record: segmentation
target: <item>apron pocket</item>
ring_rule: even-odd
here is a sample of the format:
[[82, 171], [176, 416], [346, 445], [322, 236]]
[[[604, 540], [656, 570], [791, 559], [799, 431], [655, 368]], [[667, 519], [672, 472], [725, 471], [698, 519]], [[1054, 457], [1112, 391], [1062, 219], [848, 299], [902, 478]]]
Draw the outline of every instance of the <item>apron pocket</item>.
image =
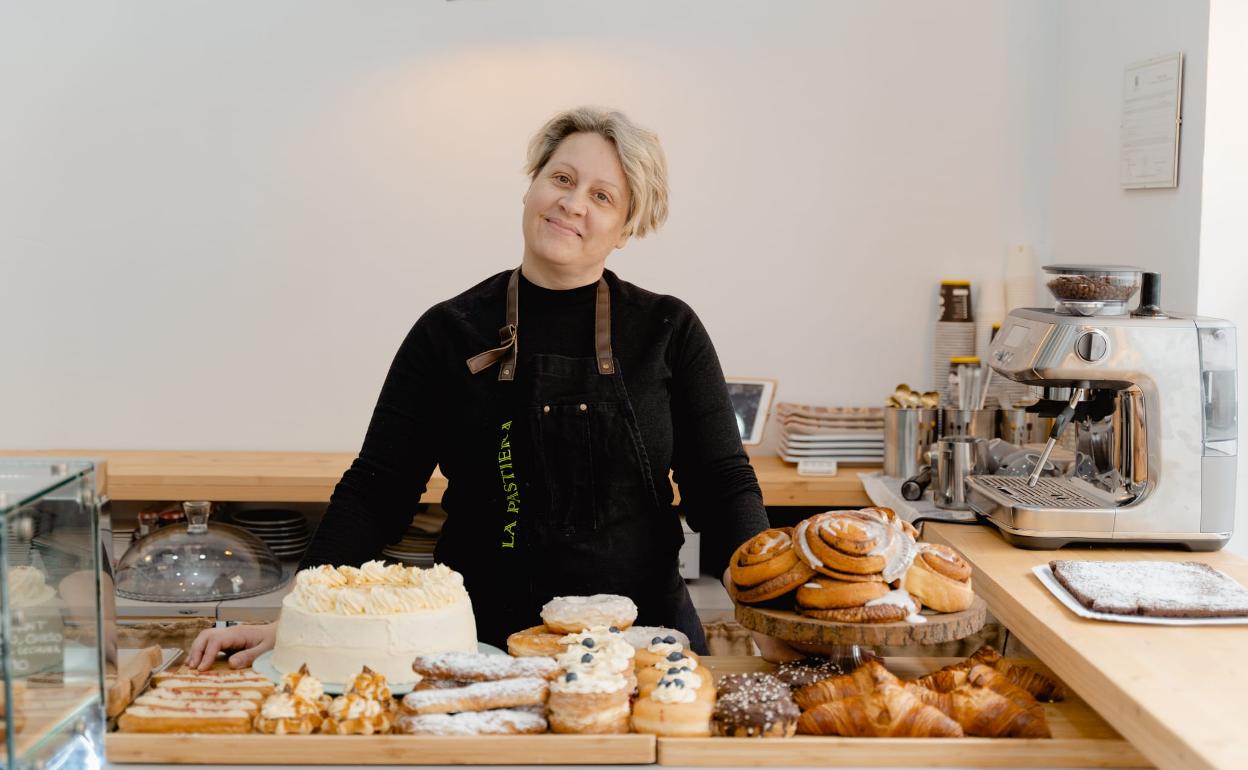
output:
[[548, 404], [532, 408], [533, 443], [539, 457], [549, 500], [549, 522], [553, 532], [563, 535], [596, 531], [600, 524], [594, 495], [595, 477], [593, 442], [591, 427], [593, 405], [581, 404]]

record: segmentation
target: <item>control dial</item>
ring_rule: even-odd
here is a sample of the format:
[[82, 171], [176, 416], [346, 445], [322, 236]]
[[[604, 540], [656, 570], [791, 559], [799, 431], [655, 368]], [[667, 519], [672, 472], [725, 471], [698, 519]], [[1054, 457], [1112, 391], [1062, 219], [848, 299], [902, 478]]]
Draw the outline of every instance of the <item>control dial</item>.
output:
[[1088, 363], [1096, 363], [1102, 361], [1109, 353], [1109, 341], [1107, 335], [1097, 329], [1083, 331], [1075, 340], [1074, 349], [1079, 358]]

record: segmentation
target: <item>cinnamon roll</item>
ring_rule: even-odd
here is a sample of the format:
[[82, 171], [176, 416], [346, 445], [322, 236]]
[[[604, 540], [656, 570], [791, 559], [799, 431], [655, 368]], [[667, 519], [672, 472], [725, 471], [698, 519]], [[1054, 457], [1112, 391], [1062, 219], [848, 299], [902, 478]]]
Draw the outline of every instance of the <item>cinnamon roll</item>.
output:
[[830, 577], [841, 579], [846, 575], [869, 576], [865, 579], [891, 582], [900, 578], [913, 560], [916, 548], [914, 538], [888, 509], [871, 508], [862, 510], [831, 511], [814, 516], [799, 523], [794, 532], [793, 537], [799, 559], [814, 570]]
[[972, 568], [956, 550], [943, 545], [931, 543], [919, 543], [918, 554], [903, 580], [903, 588], [924, 605], [939, 612], [958, 612], [968, 609], [974, 600], [971, 579]]
[[794, 590], [814, 574], [814, 570], [802, 562], [795, 551], [791, 529], [768, 529], [742, 543], [733, 554], [729, 571], [733, 598], [740, 603], [756, 603], [776, 598]]

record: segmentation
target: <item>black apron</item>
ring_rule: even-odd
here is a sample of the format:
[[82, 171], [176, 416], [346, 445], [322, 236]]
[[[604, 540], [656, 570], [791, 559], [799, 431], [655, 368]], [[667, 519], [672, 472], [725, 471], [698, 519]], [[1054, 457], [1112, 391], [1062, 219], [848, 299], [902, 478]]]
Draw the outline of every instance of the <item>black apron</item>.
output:
[[[681, 531], [674, 510], [659, 505], [644, 444], [618, 363], [611, 353], [610, 292], [604, 277], [598, 282], [595, 316], [596, 356], [592, 359], [540, 354], [526, 360], [525, 371], [517, 372], [518, 283], [519, 267], [511, 275], [507, 286], [506, 323], [500, 331], [501, 346], [469, 359], [467, 368], [476, 375], [497, 363], [498, 379], [473, 376], [467, 386], [495, 405], [469, 437], [499, 469], [481, 489], [451, 496], [458, 510], [452, 510], [438, 547], [438, 559], [461, 572], [472, 596], [480, 640], [503, 647], [507, 634], [540, 623], [539, 608], [553, 596], [609, 593], [630, 596], [640, 609], [636, 624], [669, 626], [688, 634], [694, 652], [706, 653], [705, 636], [676, 563]], [[512, 454], [513, 445], [530, 450], [532, 457]]]

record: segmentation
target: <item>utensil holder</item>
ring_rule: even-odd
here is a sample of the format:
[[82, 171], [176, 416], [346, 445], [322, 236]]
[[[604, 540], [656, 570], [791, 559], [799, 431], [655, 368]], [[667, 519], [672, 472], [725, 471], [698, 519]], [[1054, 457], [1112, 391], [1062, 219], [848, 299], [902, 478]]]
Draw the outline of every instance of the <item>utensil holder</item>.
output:
[[884, 410], [884, 475], [891, 477], [906, 479], [916, 474], [920, 466], [926, 464], [925, 455], [937, 437], [938, 412], [934, 409], [902, 408], [889, 408]]
[[937, 442], [936, 459], [937, 463], [936, 482], [933, 492], [933, 501], [938, 508], [954, 510], [970, 510], [966, 497], [966, 479], [973, 475], [983, 474], [987, 467], [987, 440], [971, 436], [945, 436]]
[[941, 413], [940, 437], [961, 436], [967, 436], [987, 440], [995, 437], [996, 429], [997, 409], [962, 409], [944, 408]]

